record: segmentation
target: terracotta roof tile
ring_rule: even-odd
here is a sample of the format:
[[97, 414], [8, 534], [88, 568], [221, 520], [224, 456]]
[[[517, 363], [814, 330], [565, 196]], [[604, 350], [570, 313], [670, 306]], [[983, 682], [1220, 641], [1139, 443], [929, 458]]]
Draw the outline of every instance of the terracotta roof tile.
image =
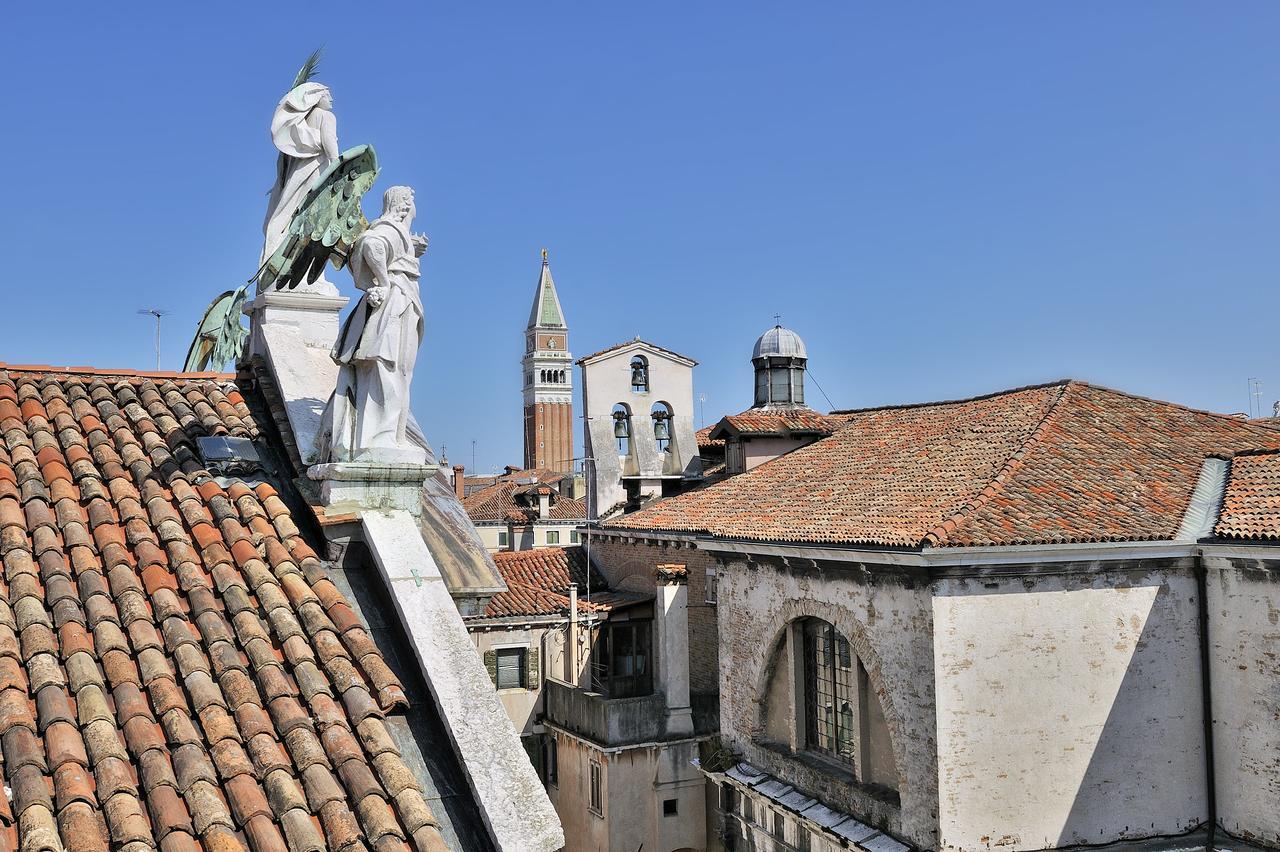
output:
[[[563, 496], [535, 471], [529, 471], [527, 479], [516, 475], [501, 478], [492, 485], [468, 494], [463, 500], [463, 507], [473, 522], [491, 522], [500, 521], [521, 525], [533, 523], [539, 520], [537, 493], [550, 495], [549, 520], [561, 521], [586, 520], [586, 503], [584, 499]], [[563, 474], [555, 474], [560, 480], [565, 478]]]
[[[382, 712], [407, 704], [403, 689], [271, 488], [232, 481], [225, 488], [203, 471], [195, 439], [203, 435], [260, 436], [252, 414], [228, 376], [0, 367], [0, 595], [9, 605], [0, 609], [0, 743], [5, 781], [14, 790], [13, 813], [0, 815], [25, 848], [206, 850], [353, 849], [362, 837], [322, 818], [321, 805], [365, 816], [364, 838], [402, 840], [400, 826], [421, 821], [416, 799], [398, 807], [384, 784], [421, 792], [412, 774], [388, 765], [378, 738], [367, 748], [349, 731], [377, 723]], [[308, 800], [300, 780], [314, 770], [329, 772], [321, 734], [343, 742], [345, 766]]]
[[519, 551], [505, 551], [494, 554], [494, 560], [509, 590], [495, 595], [486, 607], [485, 616], [492, 618], [538, 616], [567, 614], [569, 607], [567, 588], [570, 582], [578, 583], [579, 591], [579, 608], [580, 612], [607, 611], [616, 605], [645, 599], [641, 596], [610, 590], [603, 577], [594, 568], [590, 569], [591, 597], [587, 600], [587, 561], [581, 546], [553, 547]]
[[1280, 540], [1280, 452], [1265, 451], [1252, 453], [1238, 453], [1231, 458], [1228, 477], [1225, 485], [1221, 510], [1214, 531], [1216, 537], [1226, 539], [1251, 540]]
[[1205, 457], [1258, 448], [1280, 448], [1277, 430], [1238, 418], [1193, 410], [1071, 380], [958, 401], [835, 413], [849, 423], [829, 437], [712, 486], [664, 500], [604, 525], [608, 528], [690, 532], [753, 540], [909, 547], [968, 546], [1169, 539], [1177, 533]]
[[713, 436], [723, 442], [725, 435], [768, 436], [808, 436], [812, 435], [827, 436], [832, 434], [845, 424], [847, 418], [836, 415], [825, 415], [808, 408], [775, 408], [765, 407], [749, 409], [739, 414], [726, 416], [708, 431], [708, 441]]

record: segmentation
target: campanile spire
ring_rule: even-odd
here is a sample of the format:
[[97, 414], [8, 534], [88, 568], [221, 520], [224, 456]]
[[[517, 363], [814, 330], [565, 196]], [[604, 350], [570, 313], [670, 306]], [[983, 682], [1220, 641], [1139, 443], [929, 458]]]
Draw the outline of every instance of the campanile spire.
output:
[[524, 445], [524, 467], [543, 468], [571, 474], [573, 466], [572, 362], [567, 343], [568, 329], [550, 268], [548, 253], [544, 247], [541, 253], [542, 264], [525, 333], [525, 354], [523, 359]]

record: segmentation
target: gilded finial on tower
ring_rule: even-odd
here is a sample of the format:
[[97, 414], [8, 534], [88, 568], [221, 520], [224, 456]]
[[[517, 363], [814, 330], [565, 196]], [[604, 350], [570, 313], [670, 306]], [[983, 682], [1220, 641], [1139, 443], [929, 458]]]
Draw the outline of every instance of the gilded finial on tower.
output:
[[548, 250], [542, 247], [541, 252], [542, 261], [544, 265], [548, 264]]

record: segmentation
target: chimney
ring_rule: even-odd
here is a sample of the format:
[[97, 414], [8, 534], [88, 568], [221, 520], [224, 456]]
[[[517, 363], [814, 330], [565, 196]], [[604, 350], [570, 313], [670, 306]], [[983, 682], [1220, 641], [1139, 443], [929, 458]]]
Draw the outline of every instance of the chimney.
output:
[[690, 696], [687, 572], [685, 565], [665, 564], [656, 567], [655, 623], [657, 646], [657, 681], [666, 698], [665, 711], [668, 735], [687, 735], [693, 732]]
[[568, 587], [569, 607], [569, 615], [566, 662], [567, 668], [565, 675], [565, 682], [579, 686], [578, 643], [578, 589], [576, 583], [570, 583]]
[[538, 511], [540, 519], [545, 520], [549, 517], [550, 503], [550, 494], [545, 490], [539, 490], [538, 497]]
[[453, 484], [455, 494], [459, 500], [463, 499], [465, 495], [465, 465], [454, 465], [452, 469], [453, 471]]

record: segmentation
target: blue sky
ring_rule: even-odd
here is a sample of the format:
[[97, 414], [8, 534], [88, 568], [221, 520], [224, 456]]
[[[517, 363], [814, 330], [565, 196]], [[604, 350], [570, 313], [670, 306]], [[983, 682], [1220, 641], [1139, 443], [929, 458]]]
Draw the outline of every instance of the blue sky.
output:
[[469, 466], [473, 439], [480, 469], [519, 462], [522, 336], [543, 247], [548, 247], [578, 356], [637, 335], [700, 360], [695, 376], [710, 421], [751, 404], [750, 345], [777, 313], [808, 342], [812, 372], [838, 408], [951, 398], [1070, 376], [1211, 410], [1244, 411], [1249, 376], [1262, 379], [1264, 407], [1279, 396], [1280, 258], [1280, 6], [1273, 3], [746, 4], [610, 4], [555, 3], [435, 4], [96, 4], [44, 14], [28, 5], [6, 12], [0, 59], [7, 90], [0, 140], [8, 162], [0, 229], [6, 238], [3, 361], [147, 368], [153, 363], [151, 327], [139, 307], [167, 309], [163, 366], [179, 367], [199, 315], [213, 295], [253, 274], [275, 155], [266, 132], [272, 108], [308, 51], [326, 45], [320, 79], [334, 89], [341, 146], [374, 143], [384, 169], [378, 188], [405, 182], [418, 188], [419, 226], [433, 240], [423, 268], [428, 332], [414, 384], [414, 408], [432, 441]]

